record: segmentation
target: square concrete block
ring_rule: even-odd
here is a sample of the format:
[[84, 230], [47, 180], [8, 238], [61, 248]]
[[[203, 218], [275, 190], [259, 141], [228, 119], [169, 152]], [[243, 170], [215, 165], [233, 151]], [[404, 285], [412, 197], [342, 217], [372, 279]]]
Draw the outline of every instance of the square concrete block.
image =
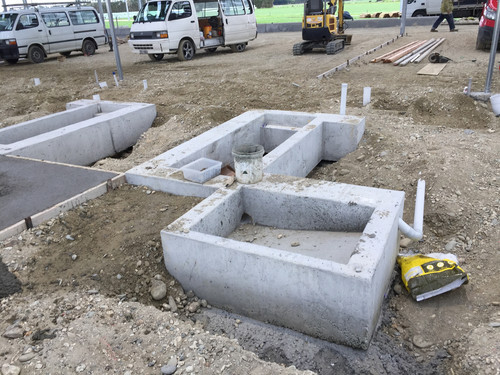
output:
[[182, 285], [185, 290], [191, 290], [215, 306], [263, 321], [293, 329], [322, 339], [363, 349], [367, 348], [377, 324], [384, 295], [388, 287], [399, 246], [398, 220], [403, 214], [404, 192], [386, 190], [282, 176], [266, 175], [261, 183], [249, 185], [234, 185], [230, 190], [221, 188], [161, 232], [165, 263], [168, 270]]

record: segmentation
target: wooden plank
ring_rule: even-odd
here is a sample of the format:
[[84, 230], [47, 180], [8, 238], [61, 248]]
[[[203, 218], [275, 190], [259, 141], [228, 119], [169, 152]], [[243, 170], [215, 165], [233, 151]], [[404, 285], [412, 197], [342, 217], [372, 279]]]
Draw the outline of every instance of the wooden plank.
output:
[[429, 63], [419, 71], [416, 73], [419, 75], [431, 75], [435, 76], [439, 74], [444, 68], [447, 64], [448, 63]]

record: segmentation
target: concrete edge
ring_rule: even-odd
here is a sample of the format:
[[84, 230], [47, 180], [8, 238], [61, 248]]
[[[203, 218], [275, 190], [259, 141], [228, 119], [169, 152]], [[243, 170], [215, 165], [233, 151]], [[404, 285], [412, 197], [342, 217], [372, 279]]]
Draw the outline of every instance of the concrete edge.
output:
[[[32, 226], [35, 227], [46, 221], [56, 217], [61, 213], [72, 209], [83, 203], [103, 195], [109, 191], [113, 190], [127, 182], [124, 172], [117, 176], [86, 191], [59, 203], [45, 210], [30, 217]], [[22, 232], [28, 228], [25, 221], [21, 221], [6, 228], [0, 232], [0, 242]], [[71, 165], [71, 167], [82, 168], [95, 171], [95, 169], [84, 167], [75, 166]], [[67, 165], [67, 164], [51, 162], [49, 163], [54, 164]]]

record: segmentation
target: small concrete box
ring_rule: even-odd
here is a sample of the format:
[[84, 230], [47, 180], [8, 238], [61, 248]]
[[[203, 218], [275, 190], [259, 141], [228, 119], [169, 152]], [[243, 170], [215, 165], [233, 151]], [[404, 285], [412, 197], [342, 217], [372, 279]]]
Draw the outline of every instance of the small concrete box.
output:
[[[191, 290], [214, 306], [277, 325], [287, 327], [326, 340], [358, 348], [367, 349], [377, 324], [384, 295], [389, 285], [399, 246], [398, 220], [403, 214], [404, 192], [386, 190], [284, 176], [265, 175], [263, 181], [252, 185], [235, 185], [227, 189], [220, 189], [161, 232], [165, 263], [169, 272], [181, 283], [185, 290]], [[301, 240], [284, 246], [269, 246], [235, 239], [244, 218], [257, 228], [264, 227], [273, 230], [303, 231]], [[337, 233], [337, 241], [315, 242], [321, 233]], [[353, 233], [356, 241], [340, 247], [334, 243]], [[337, 251], [347, 252], [347, 257], [337, 257]], [[278, 232], [273, 232], [274, 241]]]

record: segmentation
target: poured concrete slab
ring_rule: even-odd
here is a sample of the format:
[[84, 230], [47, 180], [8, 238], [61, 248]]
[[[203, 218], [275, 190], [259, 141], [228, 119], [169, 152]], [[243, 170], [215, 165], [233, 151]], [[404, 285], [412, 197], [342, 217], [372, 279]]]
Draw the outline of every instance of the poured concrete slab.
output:
[[265, 152], [263, 159], [263, 172], [266, 173], [304, 177], [322, 160], [336, 161], [355, 150], [364, 132], [365, 122], [364, 118], [331, 114], [260, 110], [247, 112], [228, 121], [126, 172], [127, 181], [135, 185], [145, 185], [157, 190], [174, 194], [207, 197], [218, 189], [231, 183], [231, 177], [219, 175], [203, 184], [191, 182], [183, 178], [180, 168], [200, 158], [206, 158], [222, 162], [222, 165], [234, 168], [234, 160], [232, 154], [233, 147], [246, 143], [263, 145]]
[[0, 231], [16, 223], [53, 206], [58, 203], [70, 198], [112, 178], [117, 177], [117, 173], [94, 170], [87, 168], [51, 163], [15, 157], [0, 156]]
[[89, 165], [103, 158], [114, 155], [135, 144], [142, 133], [151, 126], [156, 115], [156, 109], [153, 104], [137, 103], [119, 103], [106, 101], [80, 100], [66, 104], [67, 110], [8, 127], [0, 130], [0, 155], [13, 155], [77, 165]]
[[[402, 192], [281, 176], [265, 175], [262, 182], [250, 185], [235, 184], [230, 189], [220, 189], [161, 232], [165, 263], [168, 270], [187, 290], [191, 290], [217, 307], [299, 331], [313, 336], [358, 348], [367, 348], [377, 324], [383, 299], [391, 278], [399, 246], [398, 220], [402, 216], [404, 196]], [[288, 246], [276, 245], [274, 240], [259, 245], [258, 241], [243, 242], [236, 232], [249, 222], [272, 229], [275, 234], [281, 230], [297, 231], [295, 239]], [[343, 242], [330, 245], [323, 239], [330, 236]], [[314, 236], [315, 232], [323, 232], [325, 236]], [[316, 246], [321, 251], [311, 251]]]

